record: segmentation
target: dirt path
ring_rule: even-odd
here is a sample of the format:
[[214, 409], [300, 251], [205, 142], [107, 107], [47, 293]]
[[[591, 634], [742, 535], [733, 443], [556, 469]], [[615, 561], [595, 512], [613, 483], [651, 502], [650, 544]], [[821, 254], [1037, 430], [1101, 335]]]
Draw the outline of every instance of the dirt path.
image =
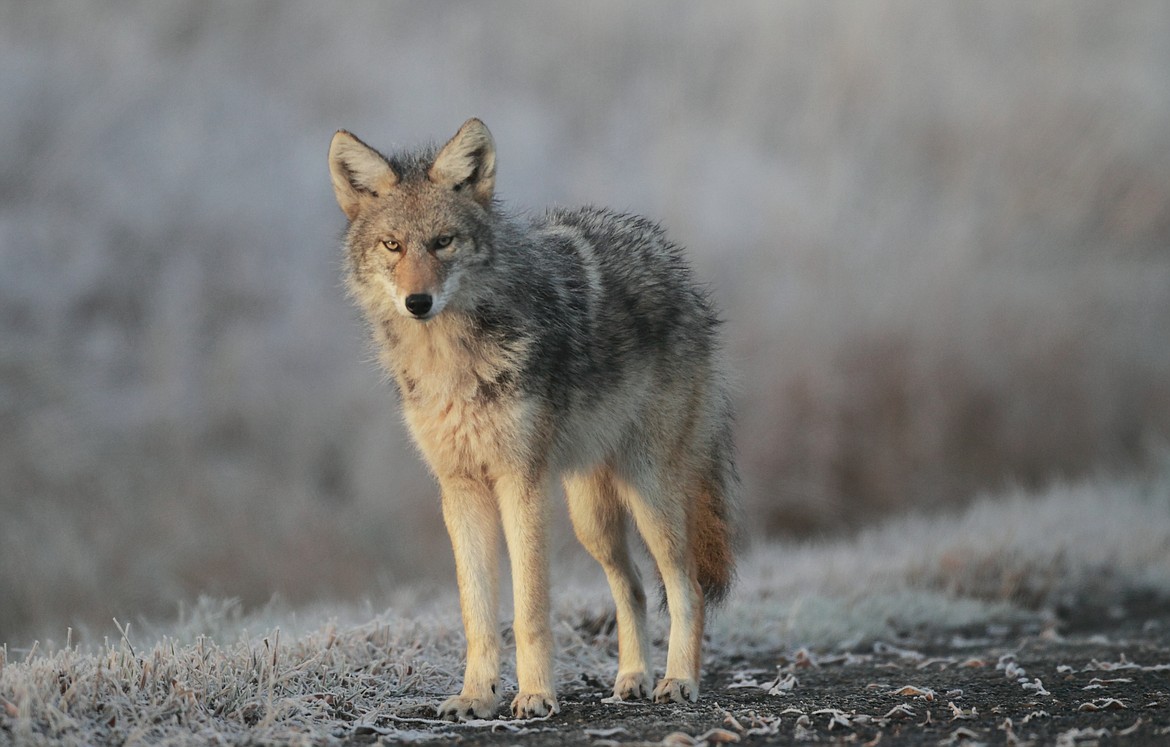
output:
[[808, 741], [872, 745], [1007, 744], [1170, 744], [1170, 618], [1163, 609], [1110, 625], [1098, 624], [1096, 615], [1062, 627], [1079, 631], [1058, 636], [1055, 630], [997, 630], [933, 636], [923, 634], [855, 652], [823, 653], [802, 651], [735, 659], [711, 666], [698, 704], [661, 706], [605, 702], [603, 682], [588, 682], [562, 693], [562, 713], [546, 721], [504, 721], [458, 726], [434, 722], [425, 708], [397, 714], [399, 719], [356, 728], [350, 736], [357, 742], [427, 739], [458, 740], [463, 744], [601, 745], [667, 742], [682, 745], [701, 743], [779, 744]]

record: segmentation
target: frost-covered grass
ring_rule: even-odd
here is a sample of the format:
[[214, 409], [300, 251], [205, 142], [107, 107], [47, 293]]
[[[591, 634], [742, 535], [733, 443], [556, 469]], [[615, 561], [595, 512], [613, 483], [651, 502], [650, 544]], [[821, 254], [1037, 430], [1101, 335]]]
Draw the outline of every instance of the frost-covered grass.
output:
[[[118, 622], [104, 643], [35, 644], [30, 651], [5, 647], [0, 659], [0, 742], [83, 744], [96, 742], [321, 744], [346, 740], [368, 725], [390, 740], [408, 741], [452, 733], [399, 715], [435, 703], [459, 686], [463, 640], [453, 592], [425, 597], [407, 589], [384, 611], [321, 608], [296, 611], [275, 605], [245, 615], [235, 603], [203, 600], [174, 621], [142, 632]], [[957, 517], [930, 519], [899, 518], [853, 538], [797, 545], [760, 544], [744, 555], [737, 591], [711, 621], [708, 667], [732, 656], [788, 651], [795, 648], [842, 649], [924, 628], [938, 631], [1040, 616], [1054, 604], [1108, 603], [1099, 574], [1106, 573], [1111, 595], [1135, 591], [1170, 592], [1170, 482], [1126, 482], [1102, 480], [979, 502]], [[605, 622], [611, 604], [597, 574], [575, 568], [556, 589], [557, 675], [563, 689], [588, 677], [607, 681], [614, 674], [616, 638]], [[504, 678], [514, 688], [510, 667]]]
[[742, 564], [738, 590], [730, 613], [715, 622], [746, 645], [782, 640], [791, 644], [838, 645], [927, 626], [965, 626], [992, 618], [1083, 606], [1106, 607], [1120, 603], [1132, 592], [1170, 594], [1170, 481], [1164, 479], [1132, 481], [1097, 480], [1054, 486], [1038, 494], [987, 495], [957, 515], [946, 517], [903, 516], [845, 540], [789, 546], [769, 543], [749, 551]]

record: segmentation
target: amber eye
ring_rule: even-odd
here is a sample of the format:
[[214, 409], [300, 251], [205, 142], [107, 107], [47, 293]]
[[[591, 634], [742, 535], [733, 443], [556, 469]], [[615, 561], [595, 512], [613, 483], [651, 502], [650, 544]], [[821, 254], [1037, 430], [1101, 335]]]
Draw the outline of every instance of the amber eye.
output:
[[399, 243], [391, 239], [387, 239], [380, 242], [383, 248], [393, 253], [397, 253], [401, 251], [401, 247]]
[[453, 241], [453, 237], [450, 235], [442, 235], [435, 239], [435, 246], [438, 248], [445, 248], [451, 245]]

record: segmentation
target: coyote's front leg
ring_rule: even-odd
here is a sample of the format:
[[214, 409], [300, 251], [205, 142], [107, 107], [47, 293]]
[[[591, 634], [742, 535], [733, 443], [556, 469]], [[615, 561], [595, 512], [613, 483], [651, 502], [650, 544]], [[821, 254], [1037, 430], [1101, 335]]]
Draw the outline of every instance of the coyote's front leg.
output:
[[512, 713], [518, 718], [543, 716], [559, 711], [552, 671], [553, 644], [549, 616], [549, 567], [547, 529], [548, 500], [543, 480], [532, 480], [517, 476], [500, 479], [497, 483], [502, 521], [510, 558], [514, 591], [514, 629], [517, 652], [517, 675], [520, 691], [512, 703]]
[[461, 693], [446, 700], [437, 710], [441, 718], [457, 720], [495, 716], [499, 700], [500, 641], [498, 623], [498, 551], [499, 513], [489, 488], [483, 483], [468, 479], [441, 479], [443, 515], [454, 551], [461, 608], [467, 644], [466, 669]]

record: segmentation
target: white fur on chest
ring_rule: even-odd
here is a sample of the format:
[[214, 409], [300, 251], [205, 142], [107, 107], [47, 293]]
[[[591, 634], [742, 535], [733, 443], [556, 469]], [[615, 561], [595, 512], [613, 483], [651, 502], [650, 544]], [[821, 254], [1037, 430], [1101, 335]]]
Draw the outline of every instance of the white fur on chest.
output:
[[483, 396], [484, 383], [497, 381], [503, 375], [519, 376], [516, 352], [467, 342], [469, 333], [465, 321], [440, 316], [424, 324], [412, 321], [401, 326], [398, 343], [392, 351], [387, 351], [384, 362], [397, 380], [403, 396], [404, 416], [413, 437], [434, 471], [441, 475], [481, 475], [485, 467], [493, 473], [507, 470], [524, 460], [533, 426], [531, 411], [518, 396], [512, 395], [490, 398]]

